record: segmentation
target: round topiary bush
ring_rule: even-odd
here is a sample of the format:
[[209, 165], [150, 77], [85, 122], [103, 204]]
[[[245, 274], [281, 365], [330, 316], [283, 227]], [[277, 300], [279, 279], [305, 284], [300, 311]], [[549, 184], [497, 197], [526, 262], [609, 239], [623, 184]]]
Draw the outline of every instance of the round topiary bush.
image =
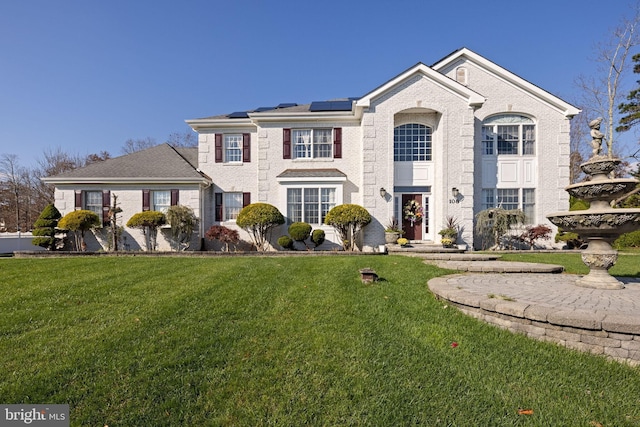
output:
[[355, 247], [355, 238], [362, 228], [371, 222], [372, 218], [366, 209], [361, 206], [353, 204], [345, 204], [336, 206], [329, 211], [325, 218], [325, 224], [329, 225], [335, 228], [339, 235], [344, 246], [345, 250], [353, 251]]
[[84, 251], [86, 249], [86, 245], [84, 239], [85, 232], [92, 228], [100, 226], [100, 219], [97, 214], [89, 210], [75, 210], [67, 214], [59, 220], [58, 225], [60, 229], [73, 231], [74, 234], [76, 250], [80, 250]]
[[289, 250], [293, 248], [294, 241], [289, 236], [285, 235], [283, 235], [278, 239], [277, 243], [284, 249]]
[[325, 240], [325, 234], [324, 230], [319, 229], [315, 229], [312, 233], [311, 239], [315, 246], [316, 247], [320, 246]]
[[236, 224], [247, 232], [251, 237], [258, 250], [262, 251], [266, 251], [268, 243], [270, 239], [272, 230], [285, 222], [284, 216], [280, 212], [275, 206], [265, 203], [253, 203], [243, 208], [239, 213], [236, 220]]
[[311, 225], [305, 222], [294, 222], [289, 226], [288, 230], [289, 234], [294, 241], [304, 242], [310, 236], [312, 229]]
[[156, 249], [157, 241], [157, 232], [158, 228], [166, 223], [166, 217], [162, 212], [156, 211], [144, 211], [135, 214], [129, 219], [126, 225], [128, 227], [142, 229], [146, 240], [145, 242], [147, 251], [153, 251]]

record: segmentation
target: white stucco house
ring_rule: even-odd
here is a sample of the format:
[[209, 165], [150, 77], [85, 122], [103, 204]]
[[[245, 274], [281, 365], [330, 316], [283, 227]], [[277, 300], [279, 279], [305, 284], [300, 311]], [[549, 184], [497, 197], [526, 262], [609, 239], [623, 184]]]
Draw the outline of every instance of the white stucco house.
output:
[[[474, 244], [474, 217], [479, 211], [494, 206], [525, 211], [528, 223], [552, 225], [544, 218], [547, 213], [567, 209], [569, 196], [563, 189], [569, 184], [570, 120], [581, 110], [464, 47], [429, 66], [419, 62], [361, 97], [300, 104], [288, 103], [186, 121], [198, 135], [198, 149], [174, 149], [166, 144], [45, 179], [56, 186], [56, 205], [63, 215], [81, 206], [100, 212], [111, 192], [120, 195], [123, 221], [143, 209], [161, 209], [174, 202], [191, 206], [200, 219], [199, 237], [214, 223], [234, 227], [236, 214], [248, 203], [263, 202], [276, 206], [290, 222], [303, 221], [325, 230], [329, 244], [339, 241], [332, 228], [323, 225], [325, 214], [334, 206], [348, 202], [365, 207], [375, 220], [364, 229], [361, 245], [368, 252], [384, 243], [384, 228], [394, 216], [401, 221], [406, 237], [413, 241], [438, 242], [447, 217], [455, 217], [463, 227], [458, 243]], [[409, 201], [414, 201], [424, 210], [424, 218], [412, 224], [402, 212]], [[287, 232], [284, 225], [274, 239]], [[138, 242], [139, 236], [132, 232], [132, 239]]]

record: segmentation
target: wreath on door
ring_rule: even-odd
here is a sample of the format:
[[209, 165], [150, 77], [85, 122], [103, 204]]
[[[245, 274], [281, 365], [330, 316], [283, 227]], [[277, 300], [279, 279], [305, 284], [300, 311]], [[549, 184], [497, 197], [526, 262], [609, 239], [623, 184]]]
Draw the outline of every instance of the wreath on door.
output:
[[422, 206], [418, 202], [414, 200], [409, 200], [405, 205], [403, 211], [404, 215], [404, 219], [410, 221], [412, 228], [416, 222], [420, 222], [424, 215]]

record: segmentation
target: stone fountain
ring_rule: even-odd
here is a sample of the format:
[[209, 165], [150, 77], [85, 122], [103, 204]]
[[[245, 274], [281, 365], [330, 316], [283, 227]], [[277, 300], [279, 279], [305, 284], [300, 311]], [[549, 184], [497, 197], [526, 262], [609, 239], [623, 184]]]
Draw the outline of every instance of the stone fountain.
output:
[[573, 231], [588, 241], [588, 247], [582, 253], [582, 260], [590, 269], [589, 273], [578, 280], [577, 285], [590, 288], [607, 289], [624, 289], [623, 283], [611, 276], [608, 271], [617, 261], [618, 253], [612, 246], [613, 241], [622, 234], [640, 229], [640, 209], [618, 209], [610, 207], [610, 202], [617, 199], [633, 190], [639, 182], [633, 178], [619, 179], [610, 178], [611, 173], [622, 160], [601, 155], [602, 134], [598, 133], [594, 135], [592, 124], [596, 123], [599, 131], [599, 122], [591, 122], [594, 149], [592, 157], [580, 166], [584, 173], [591, 176], [591, 180], [566, 187], [569, 194], [577, 198], [590, 202], [590, 209], [555, 213], [547, 216], [550, 221], [564, 231]]

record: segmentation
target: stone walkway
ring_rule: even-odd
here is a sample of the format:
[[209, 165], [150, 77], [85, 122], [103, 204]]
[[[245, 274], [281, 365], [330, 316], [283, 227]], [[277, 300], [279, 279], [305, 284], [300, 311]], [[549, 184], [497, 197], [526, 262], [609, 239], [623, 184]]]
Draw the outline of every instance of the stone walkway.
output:
[[412, 254], [444, 268], [468, 272], [432, 279], [428, 284], [431, 291], [439, 298], [447, 301], [469, 315], [512, 331], [525, 334], [536, 339], [553, 342], [571, 348], [596, 354], [600, 354], [635, 365], [640, 365], [640, 279], [619, 278], [626, 286], [622, 290], [604, 290], [579, 287], [575, 284], [580, 275], [560, 274], [562, 267], [542, 264], [504, 262], [489, 258], [485, 261], [477, 259], [478, 255], [468, 254]]

